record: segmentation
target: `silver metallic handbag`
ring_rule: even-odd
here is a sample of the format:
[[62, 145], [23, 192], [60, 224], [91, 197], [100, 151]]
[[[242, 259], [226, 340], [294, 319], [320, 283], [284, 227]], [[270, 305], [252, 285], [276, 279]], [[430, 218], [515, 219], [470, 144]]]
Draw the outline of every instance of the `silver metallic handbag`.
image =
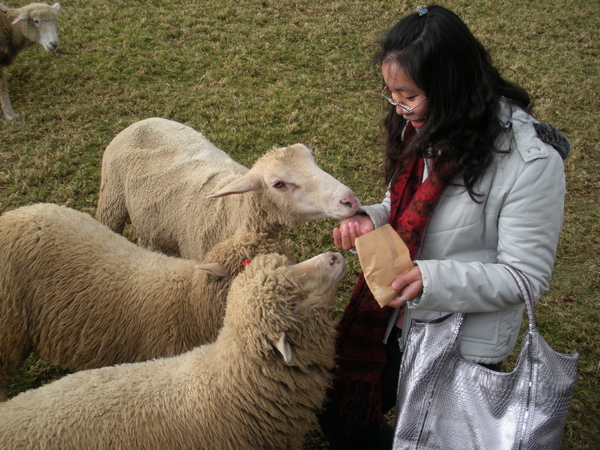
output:
[[513, 372], [507, 373], [495, 372], [460, 356], [460, 334], [464, 314], [450, 314], [434, 320], [412, 321], [401, 365], [397, 400], [394, 450], [407, 449], [484, 449], [558, 449], [560, 444], [574, 387], [579, 353], [564, 354], [555, 352], [538, 332], [535, 322], [530, 282], [521, 272], [509, 266], [502, 264], [516, 280], [527, 307], [529, 326], [523, 337], [520, 353]]

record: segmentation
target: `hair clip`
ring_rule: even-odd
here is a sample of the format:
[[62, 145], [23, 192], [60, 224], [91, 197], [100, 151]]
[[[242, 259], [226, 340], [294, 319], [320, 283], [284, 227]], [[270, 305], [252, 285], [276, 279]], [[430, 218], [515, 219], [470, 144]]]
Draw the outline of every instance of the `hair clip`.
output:
[[424, 5], [419, 5], [418, 7], [417, 5], [416, 12], [417, 12], [419, 16], [421, 16], [425, 15], [428, 11], [427, 7]]

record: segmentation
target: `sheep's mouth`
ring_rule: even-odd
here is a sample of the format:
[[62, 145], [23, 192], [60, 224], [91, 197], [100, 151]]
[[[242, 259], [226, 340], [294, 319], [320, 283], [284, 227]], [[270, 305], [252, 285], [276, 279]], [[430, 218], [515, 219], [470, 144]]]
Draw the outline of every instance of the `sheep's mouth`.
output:
[[328, 216], [331, 218], [342, 220], [351, 217], [357, 213], [355, 212], [359, 209], [360, 203], [359, 203], [355, 205], [349, 204], [344, 204], [344, 209], [339, 212], [333, 213]]

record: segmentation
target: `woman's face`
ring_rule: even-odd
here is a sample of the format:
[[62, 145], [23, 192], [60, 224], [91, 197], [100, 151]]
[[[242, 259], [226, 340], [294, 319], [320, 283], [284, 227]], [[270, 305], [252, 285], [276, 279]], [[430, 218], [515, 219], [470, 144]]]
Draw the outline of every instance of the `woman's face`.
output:
[[387, 90], [387, 96], [400, 105], [395, 107], [397, 114], [402, 115], [406, 120], [411, 121], [414, 127], [418, 129], [423, 125], [427, 114], [427, 100], [423, 91], [419, 88], [408, 74], [394, 62], [384, 62], [382, 65], [382, 74]]

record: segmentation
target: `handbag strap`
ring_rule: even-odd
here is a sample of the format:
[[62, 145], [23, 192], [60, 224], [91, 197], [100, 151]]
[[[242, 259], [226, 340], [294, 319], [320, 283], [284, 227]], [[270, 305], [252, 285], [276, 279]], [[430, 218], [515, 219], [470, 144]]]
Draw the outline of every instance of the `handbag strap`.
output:
[[527, 309], [527, 312], [529, 320], [529, 333], [537, 332], [537, 327], [535, 319], [534, 305], [533, 300], [533, 288], [531, 283], [527, 277], [519, 270], [505, 263], [499, 263], [499, 265], [505, 268], [514, 278], [519, 288]]
[[527, 347], [527, 353], [531, 366], [529, 373], [529, 381], [527, 389], [527, 409], [521, 427], [518, 444], [519, 450], [527, 446], [526, 437], [527, 431], [530, 426], [530, 402], [534, 402], [537, 390], [538, 370], [538, 365], [535, 361], [533, 346], [535, 342], [534, 335], [538, 334], [537, 326], [535, 320], [533, 298], [533, 288], [528, 278], [519, 270], [505, 263], [500, 263], [514, 278], [518, 286], [526, 306], [529, 320], [528, 331], [526, 338], [529, 344]]

